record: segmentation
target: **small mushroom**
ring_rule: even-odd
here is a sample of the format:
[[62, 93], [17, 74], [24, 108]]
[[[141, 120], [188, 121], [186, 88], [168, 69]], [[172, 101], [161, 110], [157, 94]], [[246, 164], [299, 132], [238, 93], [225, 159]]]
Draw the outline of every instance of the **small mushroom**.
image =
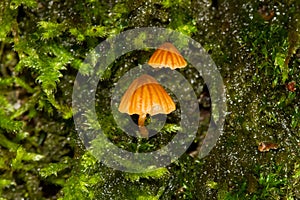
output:
[[176, 47], [172, 44], [168, 42], [167, 42], [165, 43], [164, 43], [160, 46], [158, 48], [153, 54], [150, 59], [149, 58], [148, 64], [154, 68], [160, 68], [165, 67], [173, 69], [179, 68], [183, 68], [187, 66], [187, 63]]
[[119, 112], [126, 113], [130, 115], [135, 114], [139, 114], [138, 124], [140, 131], [141, 136], [148, 139], [148, 132], [144, 124], [147, 114], [152, 116], [158, 114], [168, 114], [175, 110], [176, 108], [175, 104], [172, 99], [160, 84], [152, 77], [148, 75], [144, 74], [133, 81], [123, 96], [120, 103], [119, 108]]

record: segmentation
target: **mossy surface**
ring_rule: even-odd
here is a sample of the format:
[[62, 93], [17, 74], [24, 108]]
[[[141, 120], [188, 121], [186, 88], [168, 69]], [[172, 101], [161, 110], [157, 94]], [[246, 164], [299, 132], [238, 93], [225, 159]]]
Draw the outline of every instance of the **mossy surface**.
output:
[[[106, 1], [82, 0], [72, 1], [2, 0], [0, 6], [0, 199], [260, 199], [300, 199], [300, 87], [300, 4], [298, 0], [275, 1], [189, 1], [185, 0], [171, 1]], [[199, 127], [197, 139], [182, 157], [167, 167], [152, 172], [132, 174], [112, 169], [99, 162], [85, 149], [74, 126], [72, 106], [72, 91], [76, 75], [87, 54], [101, 42], [119, 33], [137, 27], [161, 27], [173, 29], [189, 36], [200, 43], [210, 55], [216, 64], [223, 78], [226, 91], [228, 113], [224, 127], [224, 132], [209, 155], [200, 160], [191, 156], [198, 144], [206, 133], [210, 116], [210, 104], [204, 97], [209, 97], [203, 81], [192, 67], [177, 70], [190, 80], [199, 101], [203, 117]], [[116, 145], [129, 151], [150, 152], [167, 144], [180, 128], [178, 123], [180, 112], [176, 111], [167, 117], [167, 123], [159, 134], [149, 140], [140, 140], [128, 136], [118, 129], [110, 110], [111, 90], [120, 77], [128, 70], [146, 62], [154, 51], [150, 49], [131, 52], [119, 58], [104, 71], [96, 92], [96, 109], [101, 128], [107, 137]], [[259, 142], [277, 143], [279, 148], [264, 152], [258, 151]], [[87, 129], [98, 129], [93, 120], [86, 124]], [[86, 77], [91, 71], [87, 66], [79, 70]], [[296, 82], [294, 91], [290, 84]]]

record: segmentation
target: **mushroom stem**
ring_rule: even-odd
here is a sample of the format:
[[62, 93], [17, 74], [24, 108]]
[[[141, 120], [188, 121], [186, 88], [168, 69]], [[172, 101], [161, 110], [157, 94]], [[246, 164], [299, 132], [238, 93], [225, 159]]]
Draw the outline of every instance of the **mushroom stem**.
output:
[[139, 126], [144, 126], [144, 123], [146, 119], [146, 114], [141, 114], [140, 116], [139, 114], [138, 123]]
[[149, 133], [148, 132], [147, 128], [144, 126], [139, 126], [139, 131], [142, 138], [148, 138]]
[[144, 138], [148, 138], [148, 131], [144, 125], [144, 123], [146, 119], [146, 114], [141, 114], [140, 116], [139, 114], [138, 123], [138, 124], [141, 136]]

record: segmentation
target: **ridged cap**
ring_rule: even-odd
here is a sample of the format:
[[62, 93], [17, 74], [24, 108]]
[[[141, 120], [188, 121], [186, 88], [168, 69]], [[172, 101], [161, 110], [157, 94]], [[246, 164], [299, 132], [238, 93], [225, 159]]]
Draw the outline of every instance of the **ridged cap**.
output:
[[150, 59], [149, 58], [148, 64], [154, 68], [160, 68], [165, 67], [173, 69], [179, 68], [183, 68], [187, 66], [187, 63], [183, 57], [174, 45], [168, 42], [167, 42], [158, 47], [158, 48], [153, 54]]
[[123, 113], [128, 113], [129, 115], [136, 114], [140, 115], [145, 114], [155, 115], [158, 114], [168, 114], [176, 109], [175, 104], [172, 99], [160, 84], [152, 77], [148, 75], [144, 74], [138, 78], [133, 81], [123, 96], [120, 103], [119, 107], [119, 111]]

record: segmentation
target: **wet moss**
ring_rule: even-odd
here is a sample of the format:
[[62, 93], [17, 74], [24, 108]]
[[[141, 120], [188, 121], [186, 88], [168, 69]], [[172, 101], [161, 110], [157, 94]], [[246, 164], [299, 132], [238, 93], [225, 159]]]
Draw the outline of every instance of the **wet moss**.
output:
[[[275, 1], [151, 1], [98, 2], [81, 0], [60, 2], [54, 1], [41, 2], [28, 0], [22, 2], [6, 0], [0, 3], [0, 57], [1, 61], [0, 96], [0, 196], [5, 199], [194, 199], [300, 199], [299, 189], [300, 121], [299, 101], [300, 30], [299, 3], [294, 0], [281, 2]], [[190, 81], [200, 103], [200, 109], [204, 113], [195, 142], [180, 159], [167, 167], [151, 173], [131, 174], [114, 170], [97, 161], [85, 148], [76, 131], [72, 117], [72, 91], [76, 74], [87, 53], [103, 40], [124, 30], [148, 26], [164, 27], [179, 31], [200, 42], [213, 59], [221, 73], [225, 84], [228, 112], [223, 134], [209, 155], [200, 160], [189, 156], [197, 154], [197, 149], [207, 131], [211, 107], [209, 100], [209, 92], [203, 87], [205, 83], [191, 66], [187, 69], [178, 70]], [[138, 150], [145, 152], [154, 150], [163, 146], [173, 137], [177, 129], [179, 111], [167, 117], [167, 124], [160, 134], [148, 141], [125, 136], [117, 126], [109, 108], [111, 101], [111, 90], [120, 77], [130, 69], [144, 63], [153, 54], [151, 50], [129, 52], [112, 63], [106, 71], [99, 72], [102, 76], [96, 95], [96, 108], [101, 127], [107, 137], [119, 147], [133, 152]], [[259, 152], [258, 147], [260, 142], [272, 142], [278, 144], [278, 149], [272, 149], [267, 152]], [[97, 128], [95, 121], [88, 121], [86, 128]], [[296, 90], [292, 91], [286, 86], [294, 80]], [[81, 69], [82, 75], [89, 75], [90, 71], [89, 67]]]

